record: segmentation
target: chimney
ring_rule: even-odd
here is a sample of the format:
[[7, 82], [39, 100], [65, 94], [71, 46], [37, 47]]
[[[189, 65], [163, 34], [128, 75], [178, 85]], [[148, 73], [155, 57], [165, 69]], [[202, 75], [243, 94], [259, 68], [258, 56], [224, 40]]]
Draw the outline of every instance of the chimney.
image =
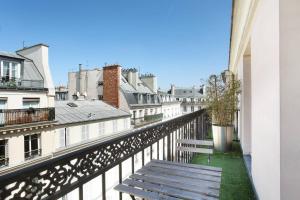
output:
[[128, 83], [134, 87], [135, 89], [137, 88], [138, 74], [137, 70], [134, 68], [130, 69], [128, 71]]
[[140, 79], [155, 93], [157, 93], [157, 80], [156, 76], [155, 76], [152, 74], [144, 74], [142, 75], [141, 75]]
[[173, 84], [171, 84], [171, 95], [175, 95], [175, 85]]
[[84, 91], [84, 85], [82, 81], [83, 80], [82, 77], [83, 79], [82, 74], [82, 64], [79, 64], [78, 77], [78, 89], [80, 96], [83, 95]]
[[16, 52], [16, 53], [32, 60], [33, 60], [37, 68], [42, 75], [44, 79], [44, 87], [48, 89], [48, 95], [54, 96], [55, 94], [55, 88], [53, 83], [52, 76], [50, 71], [48, 55], [48, 50], [49, 46], [45, 44], [38, 44], [30, 47], [26, 47], [17, 51]]
[[103, 67], [103, 101], [104, 101], [109, 104], [118, 108], [120, 107], [120, 96], [119, 91], [121, 75], [121, 67], [118, 65], [111, 65]]

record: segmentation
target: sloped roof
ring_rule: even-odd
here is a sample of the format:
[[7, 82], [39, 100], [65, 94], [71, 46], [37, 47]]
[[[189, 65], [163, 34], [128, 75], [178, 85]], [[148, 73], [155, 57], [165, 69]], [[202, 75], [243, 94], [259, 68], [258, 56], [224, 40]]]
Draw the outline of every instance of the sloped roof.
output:
[[24, 59], [26, 59], [21, 56], [13, 52], [0, 51], [0, 56], [8, 57], [13, 58], [24, 60]]
[[[55, 104], [55, 119], [58, 123], [59, 124], [67, 124], [87, 121], [91, 121], [104, 119], [115, 118], [120, 118], [126, 116], [130, 116], [130, 114], [126, 112], [119, 109], [113, 107], [99, 100], [79, 100], [77, 101], [56, 101]], [[72, 107], [67, 104], [73, 103], [77, 106], [76, 107]]]
[[174, 96], [176, 97], [189, 98], [200, 98], [205, 96], [200, 92], [200, 89], [202, 88], [196, 88], [193, 87], [189, 88], [175, 88], [175, 92]]
[[130, 84], [129, 83], [123, 75], [122, 75], [121, 79], [121, 83], [120, 86], [123, 91], [123, 92], [128, 93], [141, 93], [146, 94], [144, 93], [150, 94], [154, 94], [152, 90], [151, 92], [151, 89], [147, 87], [145, 83], [141, 80], [138, 77], [137, 84], [137, 88], [135, 88]]

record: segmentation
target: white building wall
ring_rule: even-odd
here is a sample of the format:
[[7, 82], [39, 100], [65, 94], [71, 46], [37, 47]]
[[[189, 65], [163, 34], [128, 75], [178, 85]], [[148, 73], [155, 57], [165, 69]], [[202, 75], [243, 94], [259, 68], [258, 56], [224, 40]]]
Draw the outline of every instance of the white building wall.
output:
[[251, 87], [252, 93], [252, 127], [252, 175], [255, 186], [260, 199], [280, 199], [280, 113], [280, 104], [279, 100], [280, 94], [279, 75], [279, 23], [278, 18], [279, 4], [279, 0], [265, 0], [260, 3], [253, 26], [251, 41], [251, 73], [252, 83]]
[[39, 98], [40, 100], [39, 106], [40, 108], [53, 107], [53, 106], [48, 104], [52, 103], [52, 101], [51, 99], [49, 103], [49, 98], [53, 99], [54, 101], [54, 97], [48, 97], [46, 94], [46, 92], [34, 92], [8, 91], [4, 91], [0, 93], [0, 97], [3, 98], [1, 97], [7, 98], [7, 108], [5, 109], [19, 109], [23, 108], [23, 98]]
[[299, 160], [300, 150], [299, 120], [300, 106], [300, 80], [299, 76], [300, 72], [299, 62], [300, 44], [300, 0], [279, 0], [279, 23], [280, 27], [279, 31], [280, 39], [280, 55], [279, 59], [280, 65], [280, 133], [281, 131], [280, 140], [281, 141], [280, 148], [280, 154], [281, 158], [280, 163], [281, 177], [280, 175], [281, 183], [281, 199], [297, 200], [300, 199], [300, 175], [299, 171], [300, 167], [300, 158]]

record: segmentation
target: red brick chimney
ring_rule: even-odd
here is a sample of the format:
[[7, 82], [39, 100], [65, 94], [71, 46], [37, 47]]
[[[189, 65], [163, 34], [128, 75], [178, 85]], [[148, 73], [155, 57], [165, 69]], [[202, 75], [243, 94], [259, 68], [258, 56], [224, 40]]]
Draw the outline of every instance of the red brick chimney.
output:
[[117, 108], [121, 107], [120, 106], [120, 98], [119, 89], [120, 85], [121, 67], [118, 65], [111, 65], [103, 67], [103, 101]]

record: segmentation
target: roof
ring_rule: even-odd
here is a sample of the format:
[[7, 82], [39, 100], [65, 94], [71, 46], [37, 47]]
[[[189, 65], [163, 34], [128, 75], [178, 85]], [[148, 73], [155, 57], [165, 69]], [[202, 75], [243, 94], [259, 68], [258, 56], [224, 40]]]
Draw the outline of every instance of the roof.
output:
[[84, 100], [80, 101], [56, 101], [55, 104], [55, 120], [56, 120], [58, 124], [66, 124], [82, 122], [87, 121], [92, 121], [105, 119], [126, 117], [130, 115], [129, 113], [113, 107], [99, 100]]
[[25, 58], [13, 52], [0, 51], [0, 56], [8, 57], [18, 59], [24, 60]]
[[200, 92], [201, 88], [198, 88], [192, 87], [190, 88], [175, 88], [175, 92], [174, 96], [176, 97], [189, 98], [200, 98], [205, 96]]
[[128, 82], [124, 76], [122, 74], [121, 81], [121, 85], [120, 83], [121, 89], [124, 91], [122, 92], [129, 93], [141, 93], [146, 94], [144, 93], [150, 94], [154, 94], [152, 90], [151, 92], [151, 89], [147, 87], [145, 83], [141, 80], [139, 79], [141, 78], [138, 78], [137, 83], [137, 88], [135, 88], [130, 84]]

